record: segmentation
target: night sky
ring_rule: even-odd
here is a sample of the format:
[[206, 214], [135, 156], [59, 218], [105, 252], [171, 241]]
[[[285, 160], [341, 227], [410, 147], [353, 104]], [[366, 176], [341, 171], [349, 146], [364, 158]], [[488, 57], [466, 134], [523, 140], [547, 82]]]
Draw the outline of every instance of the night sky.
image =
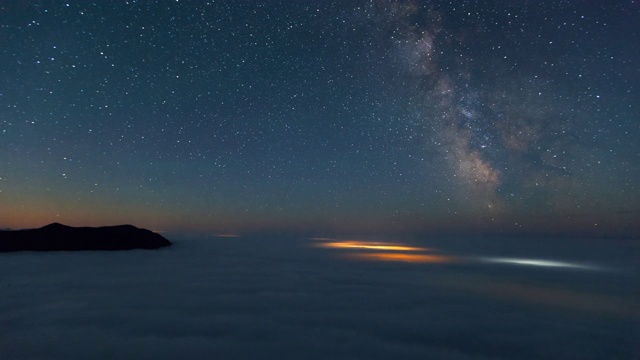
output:
[[38, 227], [57, 220], [70, 226], [130, 223], [160, 232], [235, 233], [270, 230], [299, 230], [317, 233], [341, 232], [542, 234], [592, 236], [640, 236], [640, 2], [631, 0], [435, 1], [48, 1], [0, 1], [0, 228]]

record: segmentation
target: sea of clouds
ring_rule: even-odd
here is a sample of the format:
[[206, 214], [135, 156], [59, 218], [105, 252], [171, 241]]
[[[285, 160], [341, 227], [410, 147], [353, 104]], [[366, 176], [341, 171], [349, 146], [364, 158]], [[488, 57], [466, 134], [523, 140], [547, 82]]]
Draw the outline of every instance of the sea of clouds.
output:
[[0, 253], [0, 359], [156, 359], [197, 358], [366, 359], [417, 358], [459, 359], [640, 359], [640, 243], [620, 240], [503, 239], [458, 238], [391, 239], [421, 246], [455, 261], [415, 262], [365, 260], [348, 255], [379, 251], [367, 249], [330, 249], [316, 246], [319, 241], [306, 238], [267, 235], [231, 238], [174, 239], [174, 246], [165, 249], [103, 252]]

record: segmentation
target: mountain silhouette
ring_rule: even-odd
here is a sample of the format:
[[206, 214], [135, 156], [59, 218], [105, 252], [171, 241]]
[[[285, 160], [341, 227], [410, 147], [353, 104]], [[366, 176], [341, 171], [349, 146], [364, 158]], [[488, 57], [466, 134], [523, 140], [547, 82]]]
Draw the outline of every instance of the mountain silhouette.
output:
[[149, 230], [141, 229], [131, 225], [126, 225], [99, 227], [72, 227], [57, 223], [53, 223], [37, 229], [0, 231], [0, 252], [25, 251], [65, 251], [88, 250], [119, 250], [142, 249], [153, 249], [170, 246], [171, 242], [160, 235]]

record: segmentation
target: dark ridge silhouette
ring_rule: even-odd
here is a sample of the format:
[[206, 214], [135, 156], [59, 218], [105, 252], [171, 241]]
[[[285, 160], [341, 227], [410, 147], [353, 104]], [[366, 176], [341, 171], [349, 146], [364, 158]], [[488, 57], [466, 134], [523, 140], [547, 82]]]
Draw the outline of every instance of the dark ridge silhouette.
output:
[[170, 246], [171, 242], [160, 235], [149, 230], [141, 229], [131, 225], [126, 225], [99, 227], [71, 227], [57, 223], [53, 223], [40, 228], [34, 229], [7, 231], [0, 231], [0, 252], [27, 251], [66, 251], [89, 250], [119, 250], [142, 249], [153, 249]]

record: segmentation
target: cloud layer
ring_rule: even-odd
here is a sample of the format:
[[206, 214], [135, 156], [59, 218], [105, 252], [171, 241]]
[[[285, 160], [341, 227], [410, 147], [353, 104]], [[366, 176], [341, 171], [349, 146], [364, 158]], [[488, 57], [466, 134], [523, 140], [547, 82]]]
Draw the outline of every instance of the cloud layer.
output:
[[[638, 269], [632, 255], [638, 244], [627, 243], [614, 249], [602, 246], [599, 259], [585, 257], [586, 252], [570, 252], [571, 244], [562, 245], [565, 253], [574, 255], [571, 259], [609, 264], [609, 271], [548, 268], [535, 269], [517, 265], [464, 262], [451, 263], [376, 261], [377, 256], [344, 257], [345, 254], [378, 254], [379, 249], [335, 249], [310, 246], [316, 240], [255, 237], [176, 241], [171, 249], [153, 251], [3, 254], [0, 264], [0, 358], [12, 359], [125, 358], [152, 359], [199, 358], [347, 358], [375, 359], [398, 358], [481, 359], [508, 358], [532, 359], [553, 358], [609, 359], [638, 357], [640, 332], [637, 302]], [[439, 252], [471, 260], [470, 254], [508, 256], [534, 252], [540, 255], [560, 246], [541, 243], [530, 245], [513, 239], [510, 247], [491, 239], [473, 247], [471, 239], [457, 239], [458, 254]], [[453, 243], [442, 241], [416, 244], [422, 250]]]

